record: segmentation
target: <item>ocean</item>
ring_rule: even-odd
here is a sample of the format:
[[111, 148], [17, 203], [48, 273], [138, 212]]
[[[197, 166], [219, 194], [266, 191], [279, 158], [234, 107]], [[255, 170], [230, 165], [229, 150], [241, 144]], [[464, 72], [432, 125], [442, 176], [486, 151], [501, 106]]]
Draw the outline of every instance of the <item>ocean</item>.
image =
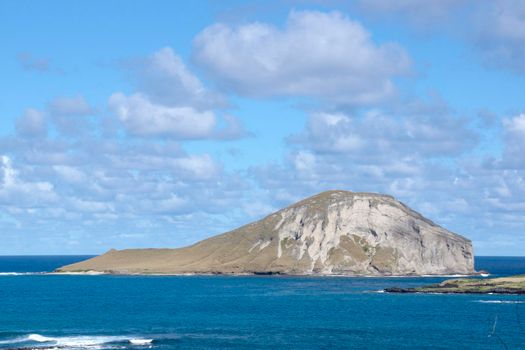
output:
[[[395, 294], [381, 293], [382, 288], [394, 286], [406, 287], [439, 282], [445, 278], [382, 278], [243, 276], [80, 276], [45, 275], [41, 273], [63, 265], [85, 259], [85, 256], [0, 257], [0, 349], [307, 349], [525, 349], [525, 296], [499, 295], [459, 295]], [[525, 273], [525, 257], [476, 257], [476, 268], [486, 270], [497, 276]]]

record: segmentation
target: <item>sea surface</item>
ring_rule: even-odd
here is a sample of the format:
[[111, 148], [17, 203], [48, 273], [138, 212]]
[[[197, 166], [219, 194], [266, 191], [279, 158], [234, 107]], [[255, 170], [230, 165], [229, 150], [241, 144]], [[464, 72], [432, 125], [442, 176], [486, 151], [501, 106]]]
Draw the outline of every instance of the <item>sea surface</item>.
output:
[[[70, 276], [41, 274], [63, 265], [85, 259], [85, 256], [0, 257], [0, 349], [273, 349], [525, 349], [525, 296], [485, 295], [391, 294], [379, 292], [384, 288], [394, 286], [407, 287], [439, 282], [445, 278], [385, 278], [236, 276]], [[525, 257], [476, 257], [476, 268], [486, 270], [497, 276], [525, 273]]]

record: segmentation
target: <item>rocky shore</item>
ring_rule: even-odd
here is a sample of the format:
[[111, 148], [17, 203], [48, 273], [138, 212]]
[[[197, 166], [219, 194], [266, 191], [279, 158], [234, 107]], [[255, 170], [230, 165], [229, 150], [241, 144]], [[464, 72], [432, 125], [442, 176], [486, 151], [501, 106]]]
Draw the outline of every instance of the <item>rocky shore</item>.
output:
[[399, 288], [397, 287], [387, 288], [383, 291], [391, 293], [431, 293], [454, 294], [525, 294], [525, 275], [513, 276], [487, 279], [481, 278], [476, 278], [454, 279], [446, 280], [440, 283], [420, 287], [410, 288]]

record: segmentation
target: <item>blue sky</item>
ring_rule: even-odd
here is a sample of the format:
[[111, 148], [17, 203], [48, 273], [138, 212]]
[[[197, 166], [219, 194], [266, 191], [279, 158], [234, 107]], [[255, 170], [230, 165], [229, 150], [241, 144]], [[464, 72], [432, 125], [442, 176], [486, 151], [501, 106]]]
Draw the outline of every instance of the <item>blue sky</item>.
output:
[[0, 73], [0, 210], [1, 254], [97, 254], [112, 248], [153, 247], [179, 247], [252, 221], [307, 196], [329, 189], [388, 193], [445, 227], [473, 240], [476, 255], [523, 255], [525, 246], [525, 6], [521, 1], [379, 0], [333, 1], [223, 1], [217, 2], [127, 1], [4, 1], [0, 3]]

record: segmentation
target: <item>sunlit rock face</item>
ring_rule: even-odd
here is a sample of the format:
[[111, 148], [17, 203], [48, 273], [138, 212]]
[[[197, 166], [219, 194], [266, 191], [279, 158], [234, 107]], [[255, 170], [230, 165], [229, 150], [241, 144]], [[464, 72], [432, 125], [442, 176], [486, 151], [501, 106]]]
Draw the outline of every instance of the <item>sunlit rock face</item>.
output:
[[118, 251], [114, 250], [95, 258], [58, 269], [63, 272], [79, 271], [96, 271], [114, 273], [149, 273], [172, 274], [200, 273], [249, 274], [281, 274], [404, 275], [470, 274], [474, 272], [472, 246], [470, 241], [437, 225], [390, 196], [370, 193], [357, 193], [346, 191], [328, 191], [306, 199], [257, 221], [234, 230], [205, 240], [188, 247], [177, 249], [138, 249]]

